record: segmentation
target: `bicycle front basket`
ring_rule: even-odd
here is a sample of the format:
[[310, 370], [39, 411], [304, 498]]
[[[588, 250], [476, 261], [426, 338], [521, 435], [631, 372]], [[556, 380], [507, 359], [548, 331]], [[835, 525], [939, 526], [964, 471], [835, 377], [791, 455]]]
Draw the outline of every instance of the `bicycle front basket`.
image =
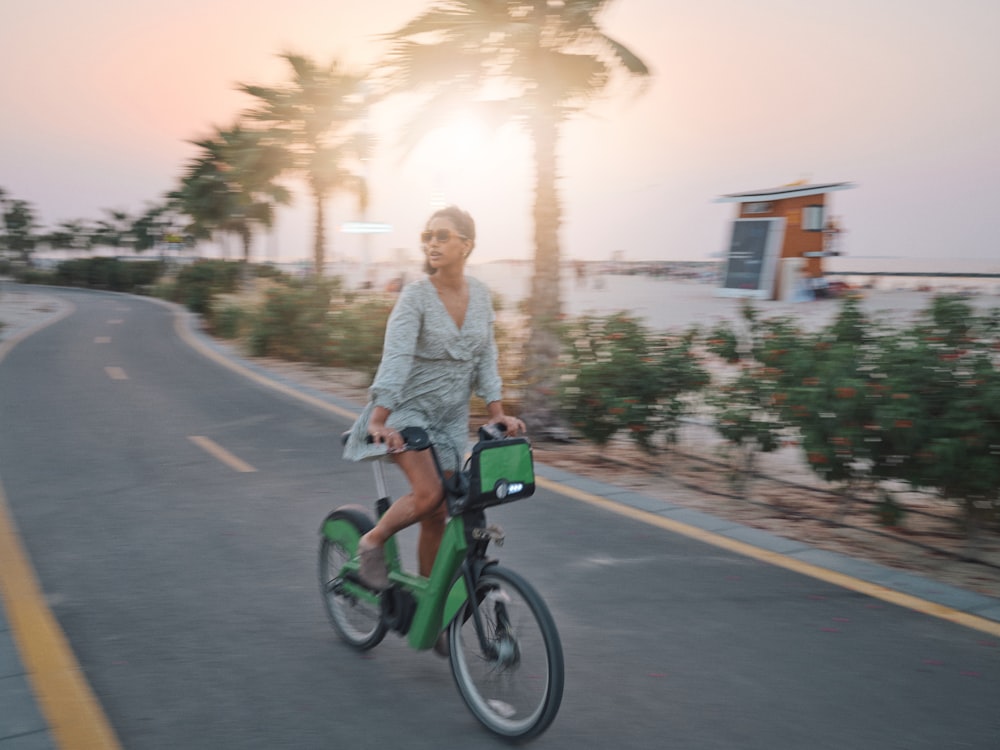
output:
[[473, 448], [470, 460], [468, 509], [484, 508], [525, 498], [534, 494], [535, 484], [532, 453], [529, 442], [524, 438], [505, 438], [507, 439], [479, 441]]

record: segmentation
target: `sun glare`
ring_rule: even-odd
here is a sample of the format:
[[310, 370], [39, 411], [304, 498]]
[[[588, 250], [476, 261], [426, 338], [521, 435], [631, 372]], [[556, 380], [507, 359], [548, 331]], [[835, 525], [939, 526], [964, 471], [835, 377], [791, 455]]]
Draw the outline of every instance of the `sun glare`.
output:
[[475, 156], [485, 145], [488, 140], [487, 128], [479, 118], [469, 112], [460, 112], [445, 125], [435, 131], [435, 135], [441, 147], [448, 149], [460, 157], [467, 158]]

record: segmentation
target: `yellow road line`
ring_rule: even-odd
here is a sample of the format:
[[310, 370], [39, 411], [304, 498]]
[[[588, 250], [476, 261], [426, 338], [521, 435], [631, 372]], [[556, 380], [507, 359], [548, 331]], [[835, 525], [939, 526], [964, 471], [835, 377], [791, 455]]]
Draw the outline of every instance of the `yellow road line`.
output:
[[119, 742], [91, 689], [58, 623], [46, 604], [33, 568], [23, 548], [0, 484], [0, 591], [3, 595], [8, 621], [37, 701], [60, 750], [119, 750]]
[[546, 489], [633, 519], [724, 549], [854, 591], [900, 606], [1000, 637], [1000, 623], [928, 601], [841, 573], [798, 560], [780, 553], [764, 549], [649, 512], [638, 509], [574, 488], [561, 485], [551, 480], [536, 477], [536, 484]]
[[108, 366], [104, 368], [107, 375], [113, 380], [128, 380], [128, 376], [122, 368], [117, 366]]
[[189, 440], [193, 442], [220, 461], [239, 472], [254, 472], [258, 471], [254, 467], [243, 461], [209, 438], [202, 436], [189, 436]]
[[110, 343], [112, 339], [108, 336], [99, 336], [94, 338], [94, 343], [99, 344], [103, 344]]

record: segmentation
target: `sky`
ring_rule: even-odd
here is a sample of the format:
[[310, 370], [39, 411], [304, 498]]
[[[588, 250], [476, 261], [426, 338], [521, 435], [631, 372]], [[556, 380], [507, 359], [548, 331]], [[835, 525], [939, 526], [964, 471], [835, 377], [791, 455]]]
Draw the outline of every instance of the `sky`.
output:
[[[1000, 3], [995, 0], [840, 0], [827, 4], [794, 0], [614, 0], [601, 18], [605, 31], [643, 58], [653, 73], [644, 90], [619, 86], [564, 126], [559, 154], [562, 250], [565, 258], [603, 260], [617, 253], [630, 260], [707, 260], [725, 250], [736, 206], [716, 201], [722, 194], [807, 182], [851, 182], [855, 188], [828, 194], [829, 210], [846, 228], [841, 249], [849, 255], [933, 259], [975, 258], [1000, 262], [994, 216], [1000, 203]], [[293, 50], [325, 63], [334, 57], [359, 68], [375, 65], [385, 50], [376, 35], [395, 29], [428, 7], [428, 0], [3, 0], [0, 11], [0, 185], [10, 196], [31, 202], [46, 228], [70, 219], [100, 219], [108, 208], [138, 213], [173, 188], [196, 149], [188, 142], [230, 125], [251, 100], [235, 89], [237, 82], [276, 85], [289, 76], [279, 53]], [[386, 260], [418, 251], [417, 237], [436, 199], [459, 204], [478, 220], [477, 261], [531, 258], [533, 176], [530, 143], [513, 127], [489, 134], [461, 121], [429, 137], [407, 157], [395, 145], [409, 106], [400, 100], [372, 113], [371, 129], [383, 145], [369, 166], [372, 200], [367, 220], [392, 225], [392, 232], [363, 237], [333, 231], [327, 246], [329, 257]], [[274, 232], [255, 241], [254, 259], [291, 261], [310, 257], [312, 217], [306, 193], [294, 184], [296, 204], [280, 213]], [[361, 218], [351, 200], [336, 199], [328, 207], [331, 227]]]

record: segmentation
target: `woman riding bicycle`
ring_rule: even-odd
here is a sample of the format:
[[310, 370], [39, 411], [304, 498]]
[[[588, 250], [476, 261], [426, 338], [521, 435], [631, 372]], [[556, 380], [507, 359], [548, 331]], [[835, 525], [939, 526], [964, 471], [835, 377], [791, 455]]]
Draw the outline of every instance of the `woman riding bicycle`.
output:
[[365, 584], [382, 590], [389, 584], [382, 545], [395, 533], [419, 521], [418, 566], [420, 575], [429, 576], [443, 535], [446, 518], [443, 487], [432, 457], [428, 451], [404, 451], [400, 429], [409, 426], [423, 426], [436, 446], [442, 468], [447, 475], [459, 469], [468, 444], [469, 401], [473, 392], [487, 402], [488, 424], [504, 424], [509, 436], [525, 432], [523, 421], [504, 414], [493, 329], [494, 317], [489, 289], [480, 281], [464, 276], [466, 261], [475, 245], [475, 223], [469, 214], [453, 205], [434, 212], [421, 235], [427, 277], [405, 286], [390, 316], [386, 330], [382, 360], [369, 391], [369, 402], [352, 428], [343, 453], [346, 459], [359, 460], [390, 455], [409, 481], [410, 492], [397, 500], [358, 544], [359, 574]]

